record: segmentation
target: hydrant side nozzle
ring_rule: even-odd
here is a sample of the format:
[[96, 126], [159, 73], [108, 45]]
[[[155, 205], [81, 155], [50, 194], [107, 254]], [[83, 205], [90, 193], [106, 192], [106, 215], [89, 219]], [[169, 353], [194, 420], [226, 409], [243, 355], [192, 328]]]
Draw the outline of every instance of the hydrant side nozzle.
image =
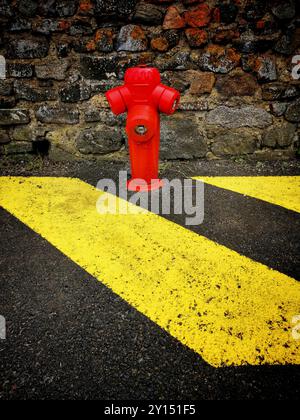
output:
[[162, 94], [159, 101], [159, 111], [168, 115], [171, 115], [175, 113], [178, 107], [180, 99], [180, 93], [176, 90], [172, 88], [168, 87], [165, 86]]
[[160, 107], [160, 101], [162, 96], [165, 91], [165, 86], [161, 84], [160, 84], [156, 86], [152, 93], [152, 98], [155, 105], [159, 110]]
[[115, 115], [119, 115], [124, 113], [127, 111], [129, 102], [130, 100], [130, 95], [131, 95], [128, 89], [124, 86], [120, 87], [114, 88], [110, 90], [105, 94], [110, 106], [112, 111]]

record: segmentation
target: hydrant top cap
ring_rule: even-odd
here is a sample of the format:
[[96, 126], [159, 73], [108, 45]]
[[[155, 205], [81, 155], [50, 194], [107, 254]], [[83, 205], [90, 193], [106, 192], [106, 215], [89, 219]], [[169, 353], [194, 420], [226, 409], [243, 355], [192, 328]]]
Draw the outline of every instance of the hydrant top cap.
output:
[[125, 74], [125, 82], [126, 84], [135, 85], [156, 85], [160, 84], [161, 80], [160, 74], [158, 70], [156, 68], [146, 67], [135, 67], [137, 68], [132, 68], [127, 70]]

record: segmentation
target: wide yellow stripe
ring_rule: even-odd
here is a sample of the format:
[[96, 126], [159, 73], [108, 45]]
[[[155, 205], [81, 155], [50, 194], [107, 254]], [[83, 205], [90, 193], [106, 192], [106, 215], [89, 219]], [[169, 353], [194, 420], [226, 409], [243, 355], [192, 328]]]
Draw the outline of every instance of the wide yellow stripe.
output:
[[202, 180], [206, 183], [213, 185], [217, 187], [229, 190], [258, 199], [280, 206], [284, 207], [290, 210], [300, 213], [300, 176], [270, 176], [266, 177], [195, 177], [196, 180]]
[[90, 274], [98, 279], [161, 327], [200, 355], [213, 366], [252, 364], [300, 364], [300, 342], [292, 338], [292, 318], [300, 312], [300, 284], [293, 279], [241, 255], [229, 249], [144, 210], [136, 208], [136, 215], [99, 215], [96, 210], [96, 201], [102, 193], [79, 180], [56, 178], [0, 178], [0, 205], [46, 239]]

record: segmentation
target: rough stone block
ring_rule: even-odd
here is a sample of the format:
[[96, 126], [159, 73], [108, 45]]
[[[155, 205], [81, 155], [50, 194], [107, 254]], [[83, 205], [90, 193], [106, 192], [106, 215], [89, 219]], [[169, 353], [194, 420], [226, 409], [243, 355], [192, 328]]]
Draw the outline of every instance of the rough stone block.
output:
[[258, 130], [251, 128], [241, 128], [231, 129], [218, 126], [206, 126], [206, 134], [211, 144], [212, 142], [211, 149], [213, 154], [218, 157], [239, 156], [253, 154], [257, 148], [259, 143], [260, 138]]
[[122, 132], [119, 128], [115, 128], [103, 126], [100, 125], [96, 128], [92, 128], [86, 129], [80, 133], [76, 141], [76, 145], [79, 152], [85, 155], [91, 154], [96, 155], [102, 155], [111, 153], [120, 150], [122, 146], [123, 138]]
[[200, 126], [197, 120], [197, 115], [190, 113], [178, 113], [170, 117], [162, 116], [161, 139], [161, 158], [170, 160], [177, 159], [186, 159], [201, 158], [205, 157], [208, 150], [208, 148], [203, 135], [200, 129]]
[[158, 7], [154, 5], [147, 3], [143, 3], [143, 2], [138, 4], [133, 18], [135, 22], [138, 22], [144, 24], [159, 25], [162, 23], [163, 15], [162, 10]]
[[245, 134], [228, 132], [223, 134], [220, 138], [216, 138], [212, 145], [211, 149], [214, 155], [220, 157], [236, 156], [240, 156], [249, 154], [253, 154], [257, 148], [257, 139], [250, 134], [244, 133]]
[[207, 31], [199, 29], [190, 28], [185, 31], [186, 36], [190, 46], [193, 48], [200, 48], [207, 44], [208, 42], [208, 35]]
[[13, 83], [11, 81], [5, 80], [0, 80], [0, 96], [10, 96], [12, 94], [13, 90]]
[[240, 97], [249, 96], [254, 96], [256, 92], [260, 89], [255, 78], [251, 75], [247, 74], [238, 74], [240, 75], [228, 76], [220, 76], [217, 81], [216, 86], [217, 91], [224, 97], [229, 98], [236, 96]]
[[188, 26], [196, 28], [200, 28], [208, 26], [211, 20], [211, 11], [210, 7], [206, 4], [203, 4], [194, 9], [186, 12], [184, 15], [185, 20]]
[[67, 0], [57, 0], [56, 5], [56, 10], [59, 16], [62, 17], [68, 17], [73, 16], [76, 12], [79, 4], [79, 0], [71, 0], [73, 1]]
[[240, 108], [230, 108], [226, 106], [221, 106], [209, 112], [207, 119], [207, 123], [211, 125], [216, 125], [231, 128], [248, 127], [265, 128], [271, 125], [273, 121], [271, 114], [264, 110], [253, 106], [244, 106]]
[[8, 41], [7, 54], [6, 54], [8, 58], [17, 59], [28, 59], [43, 58], [47, 56], [49, 49], [49, 42], [46, 38], [38, 37], [25, 38], [13, 38]]
[[95, 6], [96, 4], [95, 11], [96, 15], [101, 17], [106, 16], [114, 16], [127, 17], [133, 13], [137, 4], [137, 0], [95, 0]]
[[12, 4], [11, 0], [2, 0], [0, 3], [0, 16], [7, 17], [12, 17], [13, 15], [13, 11]]
[[300, 96], [300, 84], [298, 83], [283, 83], [277, 82], [279, 83], [274, 83], [268, 84], [263, 86], [263, 99], [267, 101], [284, 101], [296, 98]]
[[7, 131], [2, 129], [0, 129], [0, 145], [6, 144], [10, 142], [11, 140], [9, 135]]
[[5, 146], [5, 152], [7, 155], [14, 154], [21, 154], [30, 153], [33, 151], [33, 147], [32, 143], [24, 142], [11, 142]]
[[33, 77], [34, 67], [33, 65], [24, 63], [9, 63], [8, 66], [8, 72], [10, 76], [10, 77], [17, 78], [29, 78]]
[[205, 53], [196, 52], [190, 56], [194, 63], [199, 66], [200, 69], [204, 71], [211, 71], [217, 73], [226, 74], [231, 72], [235, 68], [239, 65], [241, 59], [241, 55], [231, 48], [227, 49], [219, 46], [209, 45]]
[[99, 29], [96, 33], [94, 41], [95, 49], [100, 52], [104, 52], [106, 53], [113, 52], [114, 48], [114, 31], [111, 29]]
[[39, 138], [40, 138], [44, 137], [47, 131], [47, 127], [39, 126], [34, 123], [33, 123], [29, 125], [27, 125], [14, 127], [10, 132], [10, 137], [11, 135], [12, 140], [16, 141], [29, 142], [35, 141]]
[[185, 49], [177, 49], [176, 47], [175, 51], [171, 51], [164, 56], [161, 55], [156, 58], [154, 65], [162, 72], [169, 70], [186, 70], [190, 68], [190, 51]]
[[30, 115], [28, 110], [19, 109], [7, 110], [0, 109], [0, 126], [18, 125], [22, 124], [26, 124], [30, 122]]
[[44, 80], [45, 79], [51, 79], [60, 81], [65, 79], [67, 74], [67, 71], [70, 65], [69, 60], [65, 59], [61, 59], [61, 60], [48, 61], [48, 62], [36, 65], [35, 68], [37, 78]]
[[22, 100], [33, 102], [40, 102], [53, 101], [57, 99], [57, 92], [50, 88], [42, 88], [34, 86], [31, 82], [24, 82], [20, 80], [16, 80], [14, 85], [15, 93], [17, 99]]
[[126, 119], [127, 117], [124, 113], [120, 116], [116, 116], [110, 111], [106, 110], [102, 110], [95, 108], [90, 108], [85, 111], [85, 122], [89, 123], [94, 122], [100, 122], [108, 126], [114, 127], [117, 126], [125, 125]]
[[190, 71], [185, 72], [185, 76], [184, 76], [187, 81], [188, 79], [190, 83], [190, 87], [189, 92], [192, 95], [200, 95], [204, 94], [211, 93], [216, 81], [215, 75], [213, 73], [205, 72], [201, 72], [192, 70], [188, 70]]
[[75, 124], [79, 123], [79, 111], [68, 107], [60, 106], [51, 107], [47, 105], [44, 105], [39, 108], [36, 113], [37, 120], [43, 123], [56, 124]]
[[300, 100], [298, 99], [290, 105], [289, 105], [285, 114], [285, 118], [289, 121], [291, 122], [298, 123], [300, 122]]
[[269, 147], [273, 148], [278, 147], [287, 147], [293, 144], [296, 131], [296, 125], [289, 123], [285, 123], [279, 127], [271, 127], [265, 131], [262, 141], [263, 145]]
[[36, 0], [20, 0], [17, 2], [17, 6], [19, 11], [23, 16], [30, 17], [34, 17], [36, 14], [38, 7], [38, 1]]
[[117, 71], [119, 60], [117, 54], [105, 56], [81, 56], [80, 63], [80, 70], [82, 75], [87, 79], [92, 79], [101, 80], [107, 78], [107, 73], [114, 73]]
[[153, 51], [162, 52], [160, 53], [168, 51], [169, 48], [169, 44], [167, 40], [164, 36], [160, 36], [158, 37], [154, 37], [151, 41], [151, 47]]
[[117, 51], [141, 52], [147, 50], [148, 44], [147, 38], [145, 33], [143, 29], [139, 26], [135, 25], [128, 25], [121, 28], [118, 38], [117, 43]]
[[164, 19], [163, 25], [163, 29], [165, 30], [176, 29], [180, 29], [185, 27], [186, 25], [185, 19], [181, 16], [179, 11], [177, 7], [175, 6], [170, 6], [168, 9]]
[[291, 19], [295, 16], [296, 10], [295, 5], [295, 1], [293, 0], [283, 0], [278, 2], [273, 2], [275, 3], [273, 7], [272, 8], [272, 12], [278, 19], [283, 20], [287, 20]]
[[14, 97], [6, 97], [8, 96], [2, 97], [0, 95], [0, 109], [10, 109], [15, 107], [16, 103], [16, 98]]
[[75, 82], [77, 83], [70, 84], [68, 85], [60, 91], [60, 98], [62, 102], [73, 103], [74, 103], [87, 100], [91, 97], [91, 90], [88, 84], [81, 82]]
[[9, 32], [15, 32], [30, 31], [32, 26], [31, 27], [31, 22], [26, 19], [18, 17], [9, 21], [9, 22], [6, 26], [6, 30]]

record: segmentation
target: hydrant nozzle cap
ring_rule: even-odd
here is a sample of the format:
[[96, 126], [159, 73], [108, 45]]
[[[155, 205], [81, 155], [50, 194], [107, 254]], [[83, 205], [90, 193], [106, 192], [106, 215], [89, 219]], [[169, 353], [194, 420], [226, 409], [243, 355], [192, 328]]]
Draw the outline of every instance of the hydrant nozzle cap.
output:
[[131, 95], [127, 88], [124, 86], [120, 87], [114, 88], [106, 92], [106, 97], [108, 101], [112, 111], [115, 115], [119, 115], [127, 111], [127, 104], [130, 100]]
[[160, 98], [159, 104], [159, 108], [160, 112], [162, 112], [168, 115], [170, 115], [174, 114], [178, 107], [180, 100], [180, 93], [174, 89], [169, 87], [165, 87], [165, 89]]

